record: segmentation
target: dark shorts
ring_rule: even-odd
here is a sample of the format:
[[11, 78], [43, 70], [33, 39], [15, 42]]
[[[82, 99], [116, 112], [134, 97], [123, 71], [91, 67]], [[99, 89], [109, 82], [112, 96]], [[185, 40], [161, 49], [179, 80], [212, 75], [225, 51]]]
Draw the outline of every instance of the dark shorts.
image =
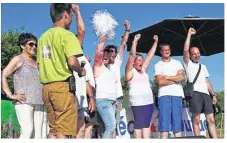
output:
[[132, 109], [133, 114], [134, 118], [134, 128], [136, 129], [149, 128], [150, 126], [150, 124], [152, 116], [154, 109], [154, 105], [152, 104], [148, 104], [150, 105], [137, 106], [133, 106], [131, 107]]
[[208, 94], [195, 91], [194, 90], [193, 97], [190, 102], [191, 102], [190, 112], [192, 113], [192, 118], [201, 113], [204, 113], [205, 115], [213, 113], [212, 100], [210, 96]]

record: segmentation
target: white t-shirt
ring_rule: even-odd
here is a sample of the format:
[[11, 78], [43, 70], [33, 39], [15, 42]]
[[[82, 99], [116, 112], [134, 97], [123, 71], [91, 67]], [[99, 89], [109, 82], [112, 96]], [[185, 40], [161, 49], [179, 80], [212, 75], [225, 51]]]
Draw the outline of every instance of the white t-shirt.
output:
[[128, 82], [129, 84], [129, 97], [130, 105], [133, 106], [139, 106], [152, 104], [154, 103], [153, 98], [153, 94], [150, 85], [149, 77], [147, 73], [146, 72], [142, 73], [142, 74], [138, 72], [134, 67], [133, 70], [133, 75], [132, 79]]
[[89, 107], [88, 106], [87, 100], [86, 85], [87, 80], [91, 85], [92, 86], [95, 88], [95, 84], [92, 68], [89, 62], [85, 56], [80, 56], [82, 57], [78, 57], [78, 60], [81, 65], [82, 60], [86, 62], [85, 67], [84, 67], [86, 71], [86, 75], [82, 77], [79, 77], [77, 72], [73, 71], [73, 74], [75, 78], [76, 84], [76, 95], [78, 99], [78, 109]]
[[[156, 75], [169, 76], [175, 76], [179, 70], [184, 70], [183, 67], [180, 62], [176, 60], [171, 58], [172, 59], [168, 62], [163, 62], [162, 60], [155, 64], [155, 77]], [[159, 86], [158, 97], [170, 95], [168, 96], [177, 96], [184, 97], [184, 94], [183, 89], [181, 83], [175, 83], [177, 84], [173, 84], [164, 86]]]
[[[201, 64], [201, 70], [197, 79], [194, 85], [194, 91], [196, 91], [208, 94], [209, 96], [208, 86], [207, 88], [206, 78], [209, 77], [209, 74], [207, 69], [205, 65]], [[194, 79], [198, 71], [199, 67], [199, 63], [194, 63], [190, 60], [189, 59], [188, 67], [184, 62], [184, 66], [186, 70], [187, 76], [189, 80], [189, 82], [193, 82]]]
[[102, 73], [97, 77], [95, 77], [96, 87], [96, 99], [105, 99], [116, 100], [117, 96], [116, 97], [117, 93], [117, 80], [114, 75], [112, 71], [108, 70], [110, 69], [108, 68], [103, 64], [100, 66], [103, 66], [104, 70], [103, 73]]
[[110, 64], [109, 67], [109, 69], [113, 72], [115, 77], [117, 80], [117, 98], [118, 98], [122, 96], [123, 96], [123, 92], [121, 82], [120, 68], [122, 63], [122, 59], [121, 59], [119, 54], [116, 55], [118, 56], [116, 56], [114, 64]]
[[93, 69], [91, 65], [85, 56], [81, 56], [83, 57], [79, 57], [79, 59], [78, 59], [81, 64], [81, 61], [85, 61], [86, 63], [84, 69], [85, 67], [87, 80], [91, 85], [92, 86], [95, 88], [95, 81], [93, 71]]

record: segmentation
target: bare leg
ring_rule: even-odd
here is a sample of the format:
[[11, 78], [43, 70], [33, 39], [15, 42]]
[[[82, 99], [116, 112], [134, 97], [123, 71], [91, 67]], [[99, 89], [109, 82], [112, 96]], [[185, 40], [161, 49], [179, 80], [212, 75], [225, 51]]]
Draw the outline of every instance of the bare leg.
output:
[[150, 133], [150, 128], [143, 128], [142, 131], [142, 135], [144, 139], [149, 139], [151, 134], [150, 135], [151, 131]]
[[168, 132], [160, 132], [161, 136], [161, 139], [167, 139], [168, 137]]
[[57, 138], [57, 136], [50, 133], [49, 132], [48, 138], [53, 139]]
[[85, 121], [84, 116], [79, 116], [78, 119], [77, 129], [77, 133], [76, 138], [79, 139], [84, 139], [85, 137]]
[[113, 134], [113, 138], [116, 138], [116, 129]]
[[91, 134], [93, 126], [91, 123], [87, 123], [89, 124], [86, 124], [85, 133], [85, 137], [86, 139], [90, 139], [91, 138]]
[[181, 132], [174, 132], [174, 136], [177, 137], [181, 137]]
[[63, 135], [59, 135], [61, 134], [57, 135], [57, 138], [65, 139], [69, 138], [67, 136]]
[[118, 124], [116, 124], [116, 130], [114, 131], [113, 138], [116, 138], [116, 131], [118, 127]]
[[215, 125], [215, 121], [213, 113], [206, 115], [206, 117], [208, 125], [208, 131], [210, 135], [210, 138], [217, 138], [216, 129]]
[[200, 126], [199, 128], [200, 120], [200, 114], [197, 114], [197, 116], [196, 114], [192, 120], [193, 129], [194, 133], [194, 136], [200, 136]]
[[134, 135], [136, 139], [138, 139], [142, 138], [142, 130], [140, 129], [134, 129]]

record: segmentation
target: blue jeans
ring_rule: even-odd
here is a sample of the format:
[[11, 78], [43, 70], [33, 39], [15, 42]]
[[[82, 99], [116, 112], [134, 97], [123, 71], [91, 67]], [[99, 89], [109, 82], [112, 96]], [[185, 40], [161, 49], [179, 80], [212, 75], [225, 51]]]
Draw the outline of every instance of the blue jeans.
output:
[[105, 126], [105, 130], [103, 136], [103, 138], [113, 138], [113, 135], [116, 128], [116, 124], [115, 113], [116, 107], [115, 102], [114, 100], [106, 99], [96, 99], [96, 103], [97, 109], [100, 115]]

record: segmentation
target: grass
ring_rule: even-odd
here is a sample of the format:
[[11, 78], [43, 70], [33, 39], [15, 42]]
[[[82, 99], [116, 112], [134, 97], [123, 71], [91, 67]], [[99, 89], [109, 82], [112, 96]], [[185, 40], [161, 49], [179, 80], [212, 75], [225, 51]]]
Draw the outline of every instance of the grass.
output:
[[[224, 129], [219, 129], [221, 128], [217, 129], [216, 133], [217, 131], [217, 138], [222, 139], [224, 139]], [[207, 130], [207, 132], [206, 137], [209, 138], [209, 134]], [[221, 133], [221, 134], [220, 135], [220, 133]]]

